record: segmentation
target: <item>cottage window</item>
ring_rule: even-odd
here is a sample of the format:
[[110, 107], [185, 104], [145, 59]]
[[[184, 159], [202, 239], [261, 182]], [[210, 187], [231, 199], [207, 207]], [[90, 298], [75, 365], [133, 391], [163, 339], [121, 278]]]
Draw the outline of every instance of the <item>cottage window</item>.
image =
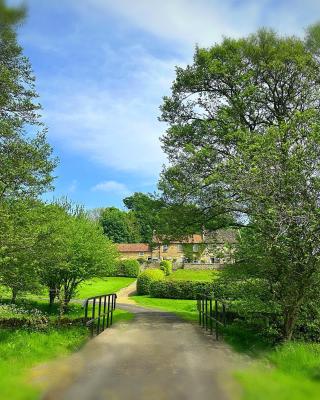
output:
[[199, 250], [199, 245], [198, 244], [194, 244], [193, 247], [193, 252], [198, 252]]
[[164, 244], [166, 245], [163, 245], [163, 252], [167, 252], [168, 250], [168, 245]]
[[144, 252], [139, 252], [139, 256], [144, 256]]
[[183, 248], [182, 244], [177, 244], [176, 247], [177, 247], [177, 251], [179, 252], [183, 252]]

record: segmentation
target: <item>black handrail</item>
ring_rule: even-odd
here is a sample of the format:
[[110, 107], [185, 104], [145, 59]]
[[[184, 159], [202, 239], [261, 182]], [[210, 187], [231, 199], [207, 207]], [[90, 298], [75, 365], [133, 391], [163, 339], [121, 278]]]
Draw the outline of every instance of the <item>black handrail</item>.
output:
[[197, 300], [197, 304], [199, 315], [199, 325], [206, 329], [206, 330], [210, 330], [211, 335], [215, 330], [216, 339], [220, 338], [219, 337], [219, 327], [226, 327], [226, 306], [224, 302], [216, 299], [210, 296], [200, 296]]
[[[116, 307], [116, 302], [117, 296], [114, 292], [113, 294], [107, 294], [91, 297], [85, 300], [84, 305], [85, 311], [84, 322], [87, 327], [91, 329], [91, 337], [95, 336], [94, 335], [94, 330], [97, 335], [112, 325], [113, 319], [113, 312]], [[89, 305], [92, 303], [91, 314], [89, 318]], [[96, 317], [96, 309], [98, 308], [97, 313]], [[94, 329], [96, 323], [96, 330]]]

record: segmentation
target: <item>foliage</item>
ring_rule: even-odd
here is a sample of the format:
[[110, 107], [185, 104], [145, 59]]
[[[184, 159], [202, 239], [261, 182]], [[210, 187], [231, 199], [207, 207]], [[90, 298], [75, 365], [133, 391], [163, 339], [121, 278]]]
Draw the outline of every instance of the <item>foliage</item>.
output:
[[100, 219], [100, 223], [106, 236], [111, 240], [116, 243], [135, 243], [140, 241], [140, 233], [138, 224], [135, 217], [133, 213], [120, 210], [114, 207], [110, 207], [105, 209], [101, 212]]
[[137, 260], [133, 259], [127, 259], [125, 260], [120, 260], [117, 266], [117, 273], [116, 271], [117, 276], [134, 277], [138, 277], [138, 276], [140, 272], [140, 264]]
[[148, 269], [140, 274], [138, 277], [137, 282], [137, 293], [140, 295], [150, 294], [150, 286], [152, 282], [159, 281], [163, 280], [165, 276], [163, 271], [159, 269]]
[[206, 248], [206, 244], [202, 243], [197, 244], [198, 248], [198, 250], [196, 251], [194, 251], [194, 245], [191, 243], [184, 243], [182, 244], [183, 252], [185, 258], [192, 262], [192, 261], [196, 260], [200, 260], [200, 259], [204, 252]]
[[213, 217], [208, 214], [204, 215], [198, 207], [194, 205], [181, 203], [177, 204], [172, 202], [170, 198], [164, 199], [159, 196], [136, 192], [131, 196], [127, 197], [123, 201], [125, 205], [130, 211], [134, 213], [136, 219], [140, 227], [141, 241], [152, 244], [154, 237], [164, 240], [183, 238], [205, 229], [212, 230], [227, 226], [233, 222], [231, 216], [215, 216]]
[[197, 281], [201, 281], [210, 282], [218, 277], [219, 277], [220, 271], [214, 270], [195, 270], [179, 269], [175, 271], [169, 276], [165, 278], [168, 280], [180, 280]]
[[56, 160], [51, 157], [52, 150], [46, 141], [46, 135], [39, 118], [40, 105], [36, 102], [37, 94], [35, 90], [34, 79], [29, 61], [22, 53], [22, 49], [17, 42], [15, 27], [23, 20], [25, 12], [23, 8], [10, 8], [1, 0], [0, 5], [0, 83], [1, 87], [0, 100], [0, 143], [0, 201], [7, 197], [26, 196], [35, 196], [42, 193], [50, 187], [53, 178], [51, 174], [56, 165]]
[[87, 218], [85, 214], [78, 210], [72, 215], [65, 210], [65, 208], [57, 204], [48, 206], [47, 216], [53, 213], [54, 217], [48, 219], [45, 226], [45, 230], [39, 247], [42, 246], [41, 251], [40, 275], [42, 283], [47, 286], [52, 293], [58, 294], [61, 289], [63, 289], [64, 295], [64, 302], [66, 306], [74, 294], [79, 284], [88, 279], [96, 277], [104, 277], [110, 275], [114, 270], [118, 254], [114, 244], [109, 241], [103, 234], [102, 229], [97, 223]]
[[186, 281], [162, 280], [164, 281], [153, 281], [150, 285], [150, 296], [157, 298], [185, 299], [196, 299], [200, 295], [208, 295], [212, 294], [213, 287], [212, 283], [208, 282]]
[[7, 200], [0, 203], [1, 224], [0, 225], [0, 282], [12, 290], [12, 298], [14, 302], [19, 291], [36, 291], [40, 286], [36, 278], [38, 270], [37, 261], [37, 242], [39, 238], [40, 231], [42, 204], [36, 201], [18, 200]]
[[293, 37], [282, 37], [271, 31], [261, 30], [255, 34], [243, 39], [226, 39], [208, 49], [196, 48], [193, 65], [177, 69], [171, 97], [165, 97], [162, 109], [162, 119], [170, 125], [166, 134], [162, 139], [163, 147], [169, 158], [170, 166], [163, 171], [160, 186], [164, 193], [164, 197], [176, 203], [186, 202], [199, 208], [204, 214], [234, 216], [240, 225], [250, 224], [255, 233], [255, 240], [260, 251], [253, 265], [256, 270], [253, 276], [266, 283], [270, 298], [280, 306], [282, 317], [282, 337], [290, 340], [301, 307], [317, 297], [314, 288], [319, 287], [319, 258], [320, 228], [319, 209], [320, 167], [318, 154], [320, 149], [320, 117], [318, 104], [320, 63], [315, 50], [306, 41]]
[[23, 307], [18, 307], [13, 304], [0, 304], [0, 327], [15, 327], [30, 328], [34, 330], [47, 328], [48, 321], [47, 316], [38, 309], [36, 308], [27, 309]]
[[173, 270], [172, 262], [169, 260], [162, 260], [160, 263], [160, 269], [164, 271], [165, 275], [168, 276], [172, 274]]

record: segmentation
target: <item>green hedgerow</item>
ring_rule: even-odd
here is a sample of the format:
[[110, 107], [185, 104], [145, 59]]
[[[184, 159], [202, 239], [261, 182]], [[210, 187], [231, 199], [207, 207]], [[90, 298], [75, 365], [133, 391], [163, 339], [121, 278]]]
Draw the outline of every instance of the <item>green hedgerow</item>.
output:
[[165, 275], [167, 276], [171, 274], [172, 274], [172, 268], [173, 270], [172, 262], [169, 260], [162, 260], [160, 263], [160, 269], [164, 271]]
[[150, 286], [150, 293], [151, 297], [160, 298], [185, 299], [197, 299], [197, 296], [202, 295], [211, 295], [213, 291], [213, 284], [209, 282], [187, 281], [173, 281], [166, 280], [162, 281], [153, 281]]
[[140, 264], [137, 260], [133, 259], [128, 259], [124, 260], [121, 260], [118, 265], [116, 274], [117, 276], [132, 277], [138, 277], [138, 276], [140, 272]]
[[165, 275], [163, 271], [159, 269], [148, 269], [140, 274], [137, 280], [137, 291], [138, 295], [145, 295], [149, 294], [150, 290], [150, 286], [152, 282], [155, 282], [164, 280]]

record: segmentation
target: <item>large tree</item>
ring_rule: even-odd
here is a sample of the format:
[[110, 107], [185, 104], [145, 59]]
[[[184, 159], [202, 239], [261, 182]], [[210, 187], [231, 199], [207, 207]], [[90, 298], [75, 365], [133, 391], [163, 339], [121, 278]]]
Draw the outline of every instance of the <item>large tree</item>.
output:
[[101, 212], [99, 221], [103, 228], [105, 234], [108, 238], [116, 243], [135, 243], [141, 241], [139, 226], [134, 214], [130, 212], [123, 211], [115, 207], [108, 207], [100, 211]]
[[271, 290], [281, 306], [283, 318], [283, 337], [290, 339], [300, 307], [311, 299], [312, 288], [319, 276], [320, 225], [319, 221], [319, 118], [320, 70], [311, 31], [306, 41], [293, 37], [281, 37], [272, 31], [260, 30], [255, 34], [243, 39], [227, 39], [208, 49], [197, 48], [193, 64], [185, 68], [177, 68], [177, 76], [172, 88], [172, 96], [165, 98], [162, 108], [162, 119], [170, 125], [162, 141], [171, 164], [163, 173], [160, 185], [166, 196], [174, 201], [194, 204], [205, 213], [218, 216], [233, 213], [240, 223], [253, 225], [268, 257], [267, 271], [261, 267], [261, 278], [269, 274]]
[[39, 111], [41, 107], [36, 100], [38, 96], [35, 90], [35, 79], [28, 58], [23, 55], [23, 50], [17, 41], [16, 27], [23, 21], [25, 12], [24, 8], [15, 8], [7, 7], [4, 0], [0, 0], [0, 167], [0, 201], [5, 197], [28, 195], [35, 196], [48, 189], [53, 179], [51, 173], [56, 164], [56, 160], [51, 157], [52, 150], [46, 140], [45, 130], [40, 120]]

